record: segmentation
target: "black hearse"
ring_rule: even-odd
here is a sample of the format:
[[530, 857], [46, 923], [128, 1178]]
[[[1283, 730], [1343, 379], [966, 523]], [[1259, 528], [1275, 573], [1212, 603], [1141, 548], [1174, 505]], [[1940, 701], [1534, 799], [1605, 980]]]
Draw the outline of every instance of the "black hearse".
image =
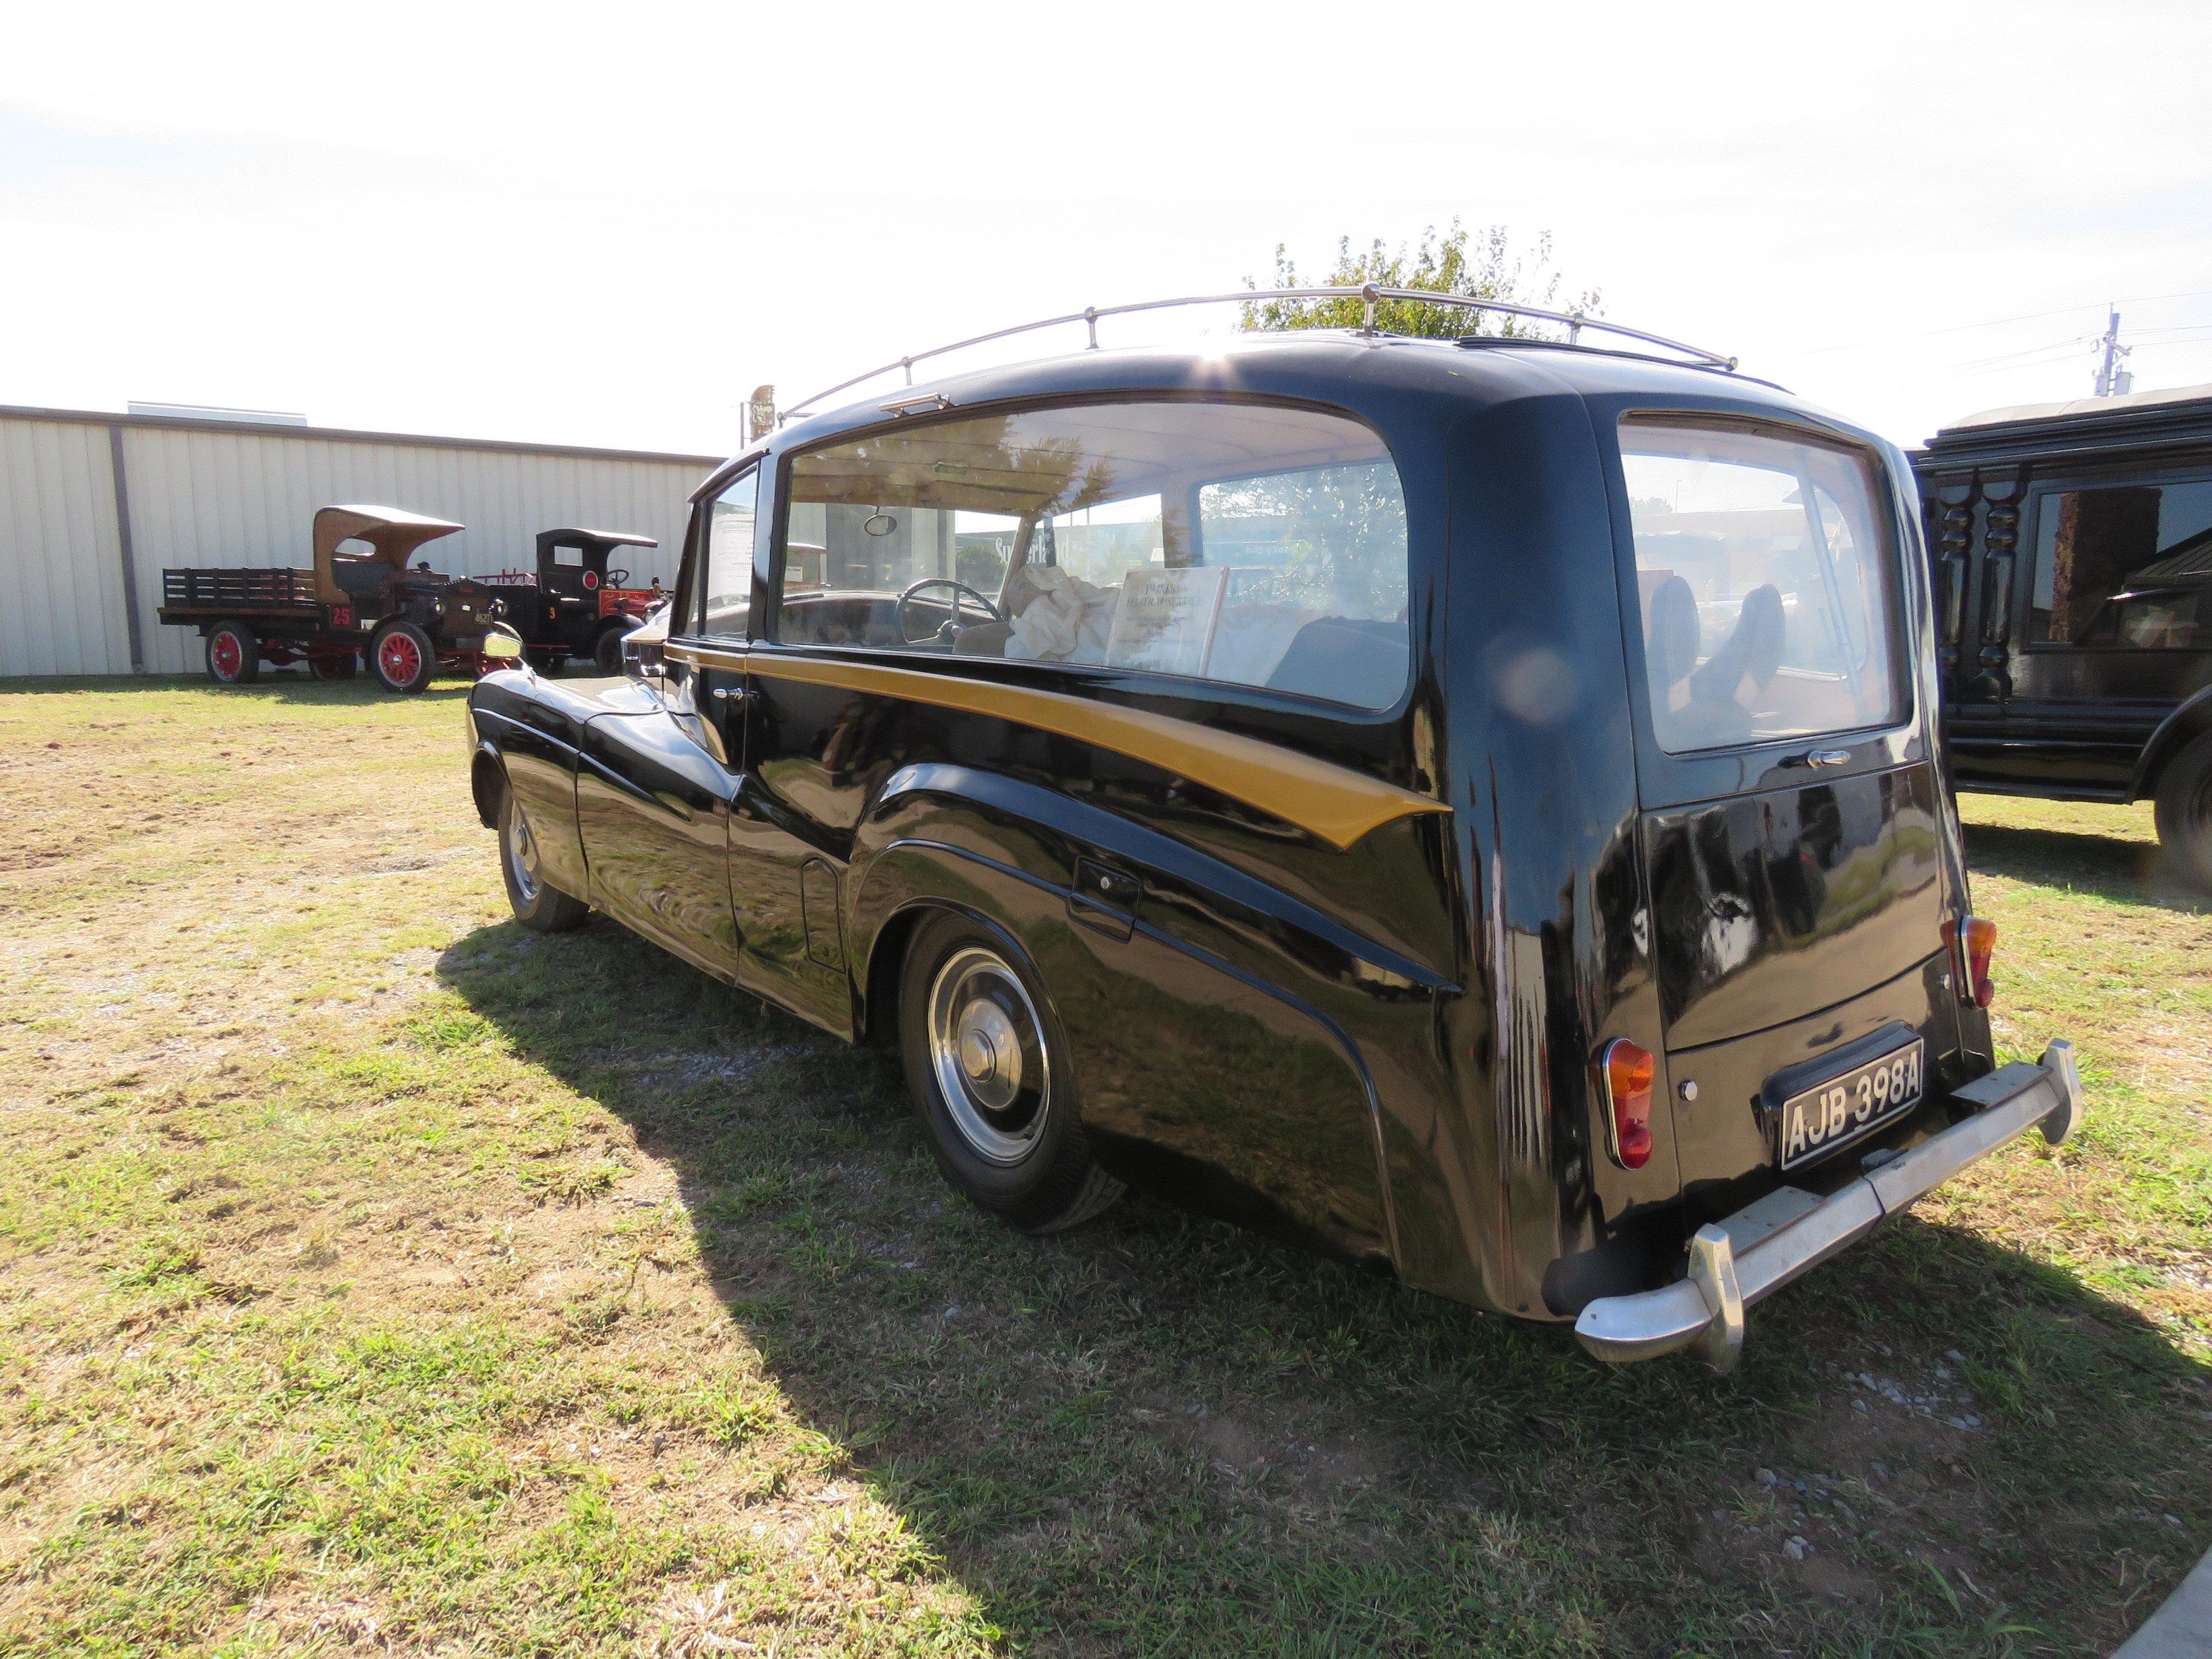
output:
[[949, 1178], [980, 1205], [1031, 1231], [1082, 1220], [1137, 1180], [1494, 1310], [1562, 1322], [1612, 1361], [1692, 1346], [1724, 1366], [1741, 1346], [1745, 1308], [2027, 1127], [2061, 1139], [2081, 1106], [2069, 1049], [1997, 1067], [1986, 1013], [1992, 928], [1971, 915], [1955, 818], [1939, 780], [1931, 617], [1906, 465], [1896, 450], [1700, 353], [1686, 365], [1568, 343], [1389, 338], [1369, 331], [1250, 337], [1208, 351], [1095, 350], [940, 381], [792, 422], [718, 470], [699, 489], [665, 638], [637, 681], [593, 688], [502, 672], [471, 691], [472, 788], [520, 921], [550, 932], [599, 909], [691, 963], [845, 1037], [899, 1048], [925, 1132]]
[[2160, 841], [2197, 882], [2212, 887], [2212, 386], [1996, 410], [1942, 429], [1915, 459], [1936, 574], [1939, 663], [1949, 752], [1959, 788], [2117, 803], [2153, 799]]

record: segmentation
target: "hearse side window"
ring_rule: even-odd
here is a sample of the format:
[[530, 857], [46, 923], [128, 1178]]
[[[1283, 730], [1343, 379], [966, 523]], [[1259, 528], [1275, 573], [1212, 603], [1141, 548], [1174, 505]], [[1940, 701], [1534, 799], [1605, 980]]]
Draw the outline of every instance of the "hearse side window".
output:
[[2212, 479], [2045, 492], [2037, 503], [2035, 570], [2027, 634], [2030, 642], [2058, 646], [2212, 649]]
[[1867, 460], [1847, 450], [1768, 434], [1645, 420], [1624, 421], [1621, 434], [1654, 729], [1662, 748], [1677, 754], [1785, 737], [1834, 733], [1894, 723], [1901, 710], [1897, 579], [1884, 498]]
[[1357, 422], [1315, 411], [1242, 403], [1104, 403], [913, 422], [800, 454], [793, 459], [777, 638], [785, 642], [1086, 664], [1273, 689], [1376, 709], [1395, 702], [1408, 678], [1405, 496], [1381, 439]]
[[712, 504], [707, 530], [703, 632], [710, 635], [744, 636], [751, 590], [757, 489], [757, 471], [750, 471], [725, 488]]

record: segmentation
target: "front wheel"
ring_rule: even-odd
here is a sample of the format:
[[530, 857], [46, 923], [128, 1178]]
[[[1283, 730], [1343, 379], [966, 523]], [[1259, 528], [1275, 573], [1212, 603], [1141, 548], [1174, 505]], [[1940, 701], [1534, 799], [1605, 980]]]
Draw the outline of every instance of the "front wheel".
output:
[[2190, 879], [2200, 887], [2212, 889], [2212, 733], [2206, 733], [2189, 744], [2166, 768], [2156, 794], [2155, 823], [2161, 845]]
[[1012, 945], [980, 923], [947, 911], [920, 926], [905, 954], [898, 1018], [903, 1061], [917, 1114], [946, 1177], [975, 1204], [1027, 1231], [1045, 1232], [1073, 1226], [1103, 1211], [1121, 1195], [1123, 1185], [1097, 1165], [1083, 1127], [1068, 1043], [1040, 981]]
[[541, 874], [538, 847], [526, 814], [515, 800], [511, 789], [502, 788], [497, 819], [504, 884], [515, 920], [524, 927], [544, 934], [568, 931], [580, 926], [589, 915], [588, 905], [550, 886]]
[[240, 623], [227, 622], [217, 624], [207, 635], [205, 649], [206, 667], [210, 678], [221, 684], [243, 684], [257, 679], [261, 665], [259, 641], [251, 629]]
[[605, 630], [595, 642], [593, 653], [595, 665], [600, 674], [611, 677], [623, 673], [623, 641], [628, 629], [617, 628]]
[[385, 624], [370, 641], [369, 660], [379, 682], [386, 690], [404, 694], [418, 693], [428, 685], [436, 668], [435, 653], [428, 634], [415, 623], [397, 620]]

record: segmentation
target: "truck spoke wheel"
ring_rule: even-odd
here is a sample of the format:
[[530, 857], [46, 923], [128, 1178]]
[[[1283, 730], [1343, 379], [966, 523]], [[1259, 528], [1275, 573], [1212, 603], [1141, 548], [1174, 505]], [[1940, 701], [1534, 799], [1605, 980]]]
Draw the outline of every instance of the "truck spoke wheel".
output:
[[210, 678], [222, 684], [235, 684], [251, 682], [258, 677], [260, 665], [260, 642], [249, 629], [238, 623], [219, 623], [206, 637], [206, 665]]

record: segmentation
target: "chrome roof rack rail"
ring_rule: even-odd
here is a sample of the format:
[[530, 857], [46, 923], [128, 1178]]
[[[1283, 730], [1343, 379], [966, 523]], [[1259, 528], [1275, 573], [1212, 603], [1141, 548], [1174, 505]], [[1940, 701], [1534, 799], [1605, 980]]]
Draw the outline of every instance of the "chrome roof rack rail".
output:
[[1739, 361], [1655, 334], [1570, 311], [1561, 312], [1515, 302], [1422, 290], [1381, 287], [1372, 284], [1245, 290], [1097, 307], [1003, 328], [912, 354], [842, 380], [793, 404], [778, 415], [779, 425], [825, 399], [896, 370], [903, 370], [906, 384], [911, 386], [915, 363], [1020, 334], [1079, 323], [1088, 326], [1088, 349], [1098, 349], [1097, 324], [1099, 319], [1176, 307], [1228, 303], [1251, 304], [1287, 300], [1358, 299], [1365, 303], [1362, 335], [1376, 336], [1376, 307], [1381, 301], [1397, 301], [1462, 307], [1477, 314], [1491, 312], [1565, 325], [1570, 346], [1579, 346], [1583, 331], [1598, 331], [1683, 355], [1696, 366], [1734, 372]]

